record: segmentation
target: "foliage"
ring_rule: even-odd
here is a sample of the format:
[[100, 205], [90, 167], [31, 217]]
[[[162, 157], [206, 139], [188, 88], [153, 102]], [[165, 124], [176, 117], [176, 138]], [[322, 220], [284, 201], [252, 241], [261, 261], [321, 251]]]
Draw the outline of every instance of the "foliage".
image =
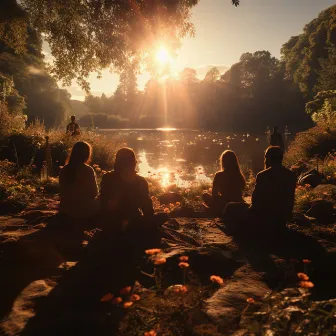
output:
[[336, 90], [330, 90], [328, 91], [324, 91], [320, 92], [315, 96], [313, 100], [306, 104], [306, 112], [311, 115], [313, 120], [319, 125], [323, 126], [323, 125], [329, 128], [336, 124], [336, 112], [335, 114], [336, 106]]
[[[29, 14], [30, 21], [39, 32], [44, 35], [50, 46], [55, 62], [52, 67], [52, 71], [56, 78], [63, 81], [69, 85], [72, 79], [76, 78], [83, 88], [88, 89], [88, 84], [86, 79], [91, 71], [99, 71], [112, 65], [115, 70], [121, 70], [128, 66], [130, 58], [137, 57], [137, 61], [144, 55], [143, 51], [155, 49], [159, 43], [163, 41], [174, 49], [179, 42], [180, 38], [193, 33], [193, 26], [189, 20], [191, 8], [197, 4], [199, 0], [181, 1], [162, 1], [158, 2], [150, 1], [118, 2], [108, 0], [97, 2], [87, 2], [72, 0], [61, 5], [59, 1], [24, 0], [19, 3], [13, 0], [6, 0], [2, 5], [1, 11], [3, 12], [0, 33], [0, 41], [4, 42], [17, 52], [24, 51], [25, 33], [24, 35], [25, 19], [22, 9]], [[15, 29], [19, 21], [23, 21], [21, 30]], [[233, 4], [239, 3], [235, 0]], [[71, 53], [72, 57], [68, 57]]]
[[[243, 54], [239, 62], [235, 64], [226, 73], [221, 74], [217, 68], [213, 68], [208, 71], [203, 80], [198, 80], [196, 69], [186, 68], [176, 77], [167, 75], [164, 79], [151, 78], [147, 83], [143, 92], [137, 91], [133, 75], [128, 74], [129, 83], [125, 84], [126, 78], [122, 79], [117, 91], [110, 98], [103, 95], [99, 97], [87, 96], [85, 103], [93, 115], [102, 113], [124, 118], [126, 127], [160, 127], [167, 126], [185, 128], [202, 128], [226, 131], [263, 133], [267, 126], [275, 124], [282, 128], [289, 126], [291, 130], [302, 130], [311, 123], [310, 118], [305, 114], [303, 97], [298, 88], [290, 81], [285, 78], [284, 70], [280, 62], [267, 51], [259, 51], [252, 54], [248, 53]], [[85, 126], [90, 118], [86, 117]], [[106, 126], [108, 121], [103, 120]]]
[[336, 45], [336, 4], [320, 13], [318, 17], [306, 25], [303, 33], [297, 36], [291, 37], [289, 41], [283, 45], [281, 52], [288, 76], [298, 84], [301, 90], [308, 98], [312, 98], [319, 90], [330, 90], [335, 89], [334, 82], [334, 76], [330, 76], [330, 70], [334, 68], [335, 53], [334, 49]]
[[294, 141], [290, 145], [285, 157], [286, 164], [290, 166], [296, 164], [301, 161], [308, 161], [316, 155], [320, 157], [324, 157], [333, 152], [336, 148], [336, 127], [334, 126], [328, 129], [323, 126], [316, 126], [308, 130], [297, 134]]
[[11, 134], [1, 140], [2, 147], [0, 151], [0, 160], [7, 159], [15, 163], [19, 166], [36, 165], [37, 169], [40, 169], [45, 158], [45, 136], [48, 135], [54, 169], [54, 173], [58, 174], [59, 167], [64, 165], [70, 150], [76, 141], [80, 140], [89, 142], [93, 148], [93, 153], [92, 162], [97, 164], [104, 169], [111, 169], [113, 166], [114, 156], [120, 144], [109, 140], [105, 136], [90, 132], [83, 132], [81, 136], [77, 137], [71, 137], [65, 134], [64, 130], [52, 130], [46, 132], [44, 126], [39, 120], [29, 126], [23, 131]]
[[128, 123], [128, 119], [126, 119], [118, 115], [112, 115], [106, 114], [100, 113], [102, 114], [96, 114], [92, 115], [92, 114], [85, 115], [81, 117], [80, 122], [81, 126], [88, 127], [92, 127], [92, 123], [93, 123], [95, 127], [102, 128], [123, 128], [127, 127]]
[[6, 160], [0, 162], [0, 201], [4, 200], [11, 201], [15, 201], [25, 203], [27, 203], [32, 200], [36, 191], [36, 178], [32, 176], [31, 169], [28, 174], [22, 171], [18, 171], [16, 165]]
[[0, 76], [9, 79], [12, 83], [11, 95], [8, 96], [7, 103], [9, 109], [17, 111], [25, 109], [29, 122], [33, 121], [36, 118], [42, 119], [47, 127], [56, 126], [60, 125], [70, 110], [70, 94], [65, 90], [59, 90], [56, 82], [47, 71], [42, 52], [42, 40], [36, 32], [30, 28], [27, 28], [28, 40], [27, 51], [22, 55], [17, 55], [13, 49], [0, 42]]

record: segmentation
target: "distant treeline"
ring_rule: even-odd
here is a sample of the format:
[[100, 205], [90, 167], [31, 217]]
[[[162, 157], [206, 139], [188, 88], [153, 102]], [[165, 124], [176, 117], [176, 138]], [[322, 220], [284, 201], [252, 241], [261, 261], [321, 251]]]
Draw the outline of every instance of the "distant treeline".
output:
[[[56, 82], [47, 71], [42, 50], [42, 39], [34, 30], [30, 29], [26, 54], [18, 55], [9, 47], [0, 43], [0, 95], [5, 98], [9, 113], [16, 116], [26, 114], [29, 122], [39, 117], [48, 128], [63, 125], [67, 116], [81, 109], [90, 111], [80, 119], [81, 126], [94, 126], [102, 128], [141, 127], [160, 127], [165, 126], [188, 127], [227, 131], [260, 132], [265, 130], [266, 126], [277, 125], [282, 128], [286, 126], [295, 131], [309, 127], [312, 122], [310, 116], [305, 112], [314, 113], [324, 102], [324, 97], [333, 97], [332, 90], [336, 90], [336, 4], [320, 14], [316, 19], [306, 25], [302, 34], [291, 38], [281, 49], [281, 59], [274, 58], [268, 51], [259, 51], [252, 53], [244, 53], [237, 62], [226, 73], [220, 73], [218, 69], [212, 68], [203, 79], [199, 79], [195, 69], [187, 68], [175, 77], [168, 74], [162, 78], [153, 76], [147, 83], [143, 91], [139, 91], [137, 85], [137, 69], [132, 67], [121, 72], [119, 85], [115, 93], [108, 98], [104, 93], [101, 97], [87, 96], [83, 104], [72, 104], [68, 91], [59, 89]], [[316, 95], [321, 91], [328, 93]]]

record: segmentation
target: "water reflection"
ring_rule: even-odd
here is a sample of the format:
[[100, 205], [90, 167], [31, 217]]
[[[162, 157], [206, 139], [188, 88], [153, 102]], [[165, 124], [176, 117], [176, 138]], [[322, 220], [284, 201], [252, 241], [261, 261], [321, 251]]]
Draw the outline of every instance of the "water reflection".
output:
[[214, 173], [219, 170], [219, 164], [218, 160], [221, 153], [227, 149], [231, 149], [235, 151], [244, 170], [252, 169], [255, 173], [259, 171], [263, 168], [263, 154], [268, 144], [268, 140], [266, 135], [260, 135], [213, 132], [205, 132], [186, 130], [167, 129], [163, 130], [105, 130], [104, 133], [113, 140], [124, 143], [128, 146], [134, 149], [138, 157], [138, 171], [142, 176], [158, 180], [163, 187], [167, 188], [172, 185], [182, 188], [187, 188], [194, 184], [207, 184], [211, 183]]

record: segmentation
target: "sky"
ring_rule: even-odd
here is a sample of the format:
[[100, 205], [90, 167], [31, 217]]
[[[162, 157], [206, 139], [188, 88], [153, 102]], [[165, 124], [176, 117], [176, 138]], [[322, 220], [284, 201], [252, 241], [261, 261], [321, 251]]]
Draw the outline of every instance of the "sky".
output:
[[[196, 68], [199, 78], [203, 78], [207, 70], [214, 66], [218, 66], [222, 71], [238, 61], [243, 52], [254, 52], [258, 50], [269, 50], [273, 56], [280, 57], [281, 46], [292, 36], [300, 34], [306, 24], [316, 17], [323, 10], [335, 4], [336, 0], [241, 0], [241, 4], [238, 8], [231, 5], [231, 0], [200, 0], [199, 4], [193, 8], [191, 21], [195, 24], [196, 36], [192, 38], [187, 38], [182, 41], [182, 46], [175, 61], [174, 68], [179, 71], [186, 67]], [[95, 74], [90, 75], [91, 93], [99, 96], [103, 93], [109, 96], [114, 92], [118, 84], [118, 76], [104, 70], [102, 79], [98, 80]], [[66, 88], [72, 95], [72, 99], [84, 100], [85, 94], [74, 81], [71, 86]], [[149, 78], [149, 74], [140, 74], [138, 81], [139, 89], [142, 89]]]

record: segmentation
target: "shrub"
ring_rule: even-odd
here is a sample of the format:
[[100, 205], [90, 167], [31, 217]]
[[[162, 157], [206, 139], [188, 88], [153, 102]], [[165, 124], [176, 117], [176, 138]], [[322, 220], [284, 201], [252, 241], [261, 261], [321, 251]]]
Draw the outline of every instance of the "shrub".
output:
[[112, 168], [115, 153], [119, 147], [118, 143], [111, 141], [102, 135], [91, 132], [84, 132], [78, 137], [71, 137], [65, 134], [64, 130], [54, 129], [46, 133], [42, 123], [36, 122], [21, 132], [12, 134], [1, 139], [0, 160], [8, 160], [15, 163], [19, 166], [27, 166], [36, 165], [37, 169], [40, 169], [45, 159], [45, 143], [46, 145], [45, 135], [48, 133], [53, 165], [56, 173], [59, 171], [58, 167], [64, 165], [69, 152], [75, 143], [80, 140], [89, 142], [93, 148], [92, 164], [97, 164], [103, 169], [107, 170]]
[[299, 133], [289, 147], [288, 151], [285, 157], [286, 164], [290, 166], [295, 165], [300, 161], [304, 161], [309, 160], [316, 155], [320, 157], [325, 157], [330, 153], [335, 151], [336, 147], [336, 127], [331, 128], [327, 128], [323, 126], [316, 126], [306, 131]]

